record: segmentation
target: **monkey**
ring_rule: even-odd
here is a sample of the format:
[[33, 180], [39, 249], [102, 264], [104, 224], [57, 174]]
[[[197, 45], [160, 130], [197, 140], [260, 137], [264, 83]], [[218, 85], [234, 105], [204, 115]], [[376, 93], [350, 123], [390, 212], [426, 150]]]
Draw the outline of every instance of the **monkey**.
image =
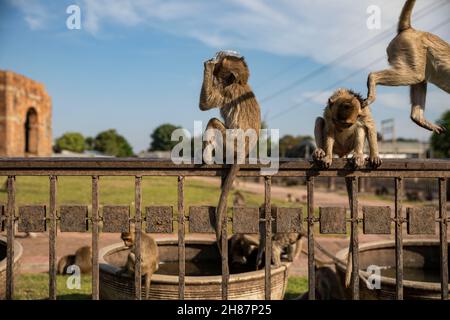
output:
[[323, 117], [317, 117], [315, 125], [315, 138], [317, 147], [313, 153], [313, 159], [318, 163], [327, 168], [331, 165], [333, 154], [343, 157], [353, 153], [353, 158], [354, 166], [358, 168], [363, 166], [365, 162], [363, 151], [364, 143], [367, 135], [370, 152], [368, 161], [371, 165], [377, 167], [382, 163], [378, 153], [377, 134], [375, 124], [370, 111], [368, 107], [362, 107], [363, 100], [359, 94], [347, 89], [337, 89], [329, 99]]
[[[315, 279], [316, 277], [315, 286], [315, 296], [316, 300], [345, 300], [345, 296], [343, 288], [337, 277], [336, 273], [329, 267], [322, 266], [320, 267], [315, 267]], [[309, 292], [306, 292], [294, 300], [308, 300], [309, 296]]]
[[76, 251], [74, 255], [68, 255], [64, 256], [58, 261], [57, 270], [57, 274], [66, 274], [69, 266], [74, 265], [79, 267], [81, 273], [90, 273], [92, 269], [92, 250], [90, 246], [83, 246]]
[[[233, 133], [237, 133], [237, 128], [246, 133], [245, 146], [244, 155], [240, 154], [241, 157], [247, 158], [250, 151], [254, 149], [257, 143], [261, 127], [261, 115], [260, 108], [252, 89], [249, 85], [248, 81], [250, 74], [248, 66], [244, 58], [235, 52], [227, 51], [222, 51], [217, 53], [215, 58], [209, 60], [204, 63], [204, 76], [200, 96], [199, 108], [203, 111], [209, 110], [216, 107], [220, 109], [220, 113], [224, 121], [223, 122], [216, 118], [212, 118], [208, 123], [206, 129], [206, 133], [211, 132], [210, 128], [217, 130], [221, 135], [224, 148], [226, 151], [226, 134], [229, 129], [234, 130]], [[222, 222], [226, 214], [226, 208], [228, 195], [232, 187], [234, 181], [239, 171], [239, 162], [244, 159], [237, 159], [238, 161], [232, 165], [226, 176], [222, 179], [221, 192], [215, 216], [216, 223], [216, 237], [220, 252], [221, 251], [222, 227]], [[205, 140], [205, 151], [208, 147], [216, 145], [217, 141], [212, 137], [207, 134]], [[253, 139], [247, 136], [248, 130], [253, 130], [249, 132], [254, 134]]]
[[239, 191], [237, 191], [234, 193], [233, 202], [233, 206], [236, 207], [241, 207], [245, 206], [246, 203], [244, 195]]
[[249, 271], [254, 269], [256, 265], [256, 261], [258, 250], [259, 245], [259, 241], [256, 235], [244, 234], [235, 234], [229, 239], [228, 246], [230, 273], [237, 273]]
[[[141, 274], [145, 279], [145, 299], [148, 300], [151, 279], [152, 275], [159, 269], [159, 253], [157, 244], [153, 237], [145, 233], [141, 232]], [[117, 273], [121, 274], [134, 275], [135, 271], [136, 254], [135, 239], [135, 233], [133, 228], [128, 232], [121, 232], [121, 238], [124, 243], [124, 245], [130, 249], [125, 266]]]
[[[275, 267], [279, 267], [281, 264], [281, 255], [286, 254], [289, 262], [293, 262], [300, 253], [302, 249], [303, 238], [305, 235], [303, 231], [297, 233], [272, 233], [272, 243], [271, 262]], [[265, 225], [260, 225], [260, 237], [257, 260], [256, 261], [256, 268], [258, 269], [263, 266], [263, 255], [265, 252], [265, 233]], [[277, 206], [272, 205], [271, 210], [271, 214], [273, 218], [276, 216]], [[265, 216], [264, 211], [265, 210], [264, 206], [260, 206], [260, 216], [263, 217]]]
[[[356, 168], [361, 167], [365, 164], [365, 160], [363, 152], [364, 144], [366, 137], [369, 143], [369, 164], [375, 167], [381, 166], [381, 160], [378, 153], [377, 134], [375, 124], [368, 106], [362, 108], [364, 101], [360, 95], [348, 89], [338, 89], [330, 98], [324, 112], [324, 118], [320, 117], [316, 119], [315, 136], [317, 148], [313, 153], [313, 159], [321, 165], [327, 168], [331, 165], [333, 154], [343, 157], [353, 153], [353, 164]], [[351, 264], [352, 260], [351, 245], [349, 245], [349, 251], [347, 265], [346, 286], [350, 286], [350, 273], [352, 268]], [[347, 191], [349, 198], [350, 207], [351, 207], [350, 198], [352, 182], [350, 178], [345, 178]], [[352, 236], [349, 243], [352, 244]]]
[[289, 203], [293, 202], [293, 199], [291, 198], [293, 198], [291, 193], [288, 193], [286, 197], [286, 201]]
[[412, 27], [411, 20], [412, 12], [417, 0], [407, 0], [402, 10], [399, 20], [397, 36], [391, 41], [387, 48], [388, 60], [391, 68], [383, 71], [369, 73], [367, 84], [368, 88], [368, 94], [364, 104], [366, 106], [372, 104], [376, 98], [376, 85], [391, 86], [410, 86], [411, 113], [410, 116], [411, 120], [419, 126], [427, 130], [440, 134], [448, 129], [443, 126], [431, 123], [424, 116], [427, 87], [428, 82], [432, 83], [444, 91], [450, 94], [450, 45], [445, 41], [433, 34], [426, 32], [416, 30]]

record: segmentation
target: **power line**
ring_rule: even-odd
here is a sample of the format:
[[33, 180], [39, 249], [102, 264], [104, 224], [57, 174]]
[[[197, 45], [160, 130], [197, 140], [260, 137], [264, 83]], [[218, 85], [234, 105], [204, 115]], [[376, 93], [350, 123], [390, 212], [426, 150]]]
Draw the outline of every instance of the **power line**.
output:
[[300, 102], [295, 104], [284, 110], [276, 114], [268, 120], [272, 120], [278, 117], [291, 111], [296, 108], [301, 106], [314, 100], [314, 99], [322, 94], [326, 93], [327, 91], [332, 89], [344, 82], [350, 79], [364, 70], [379, 62], [380, 62], [386, 58], [384, 56], [376, 59], [367, 65], [353, 72], [347, 76], [337, 81], [331, 85], [324, 89], [318, 93]]
[[[342, 83], [350, 79], [356, 75], [360, 72], [365, 70], [378, 63], [385, 59], [385, 56], [381, 56], [371, 62], [367, 65], [363, 67], [358, 69], [347, 76], [337, 81], [331, 85], [324, 89], [318, 93], [302, 101], [291, 106], [269, 118], [268, 120], [272, 120], [281, 116], [299, 107], [303, 106], [303, 105], [312, 101], [319, 96], [334, 88], [338, 86]], [[450, 18], [445, 20], [439, 24], [430, 29], [430, 32], [434, 31], [447, 24], [450, 23]]]
[[[270, 95], [262, 99], [261, 102], [262, 103], [269, 101], [282, 94], [296, 87], [302, 83], [316, 77], [320, 74], [332, 67], [338, 62], [346, 60], [360, 52], [378, 43], [388, 36], [396, 26], [392, 26], [392, 27], [379, 34], [357, 46], [348, 51], [334, 59], [330, 62], [310, 72], [298, 79], [281, 89]], [[433, 6], [428, 7], [418, 12], [415, 20], [419, 20], [426, 16], [433, 11], [439, 8], [448, 4], [447, 0], [442, 1], [438, 2]], [[279, 72], [278, 77], [282, 74]]]

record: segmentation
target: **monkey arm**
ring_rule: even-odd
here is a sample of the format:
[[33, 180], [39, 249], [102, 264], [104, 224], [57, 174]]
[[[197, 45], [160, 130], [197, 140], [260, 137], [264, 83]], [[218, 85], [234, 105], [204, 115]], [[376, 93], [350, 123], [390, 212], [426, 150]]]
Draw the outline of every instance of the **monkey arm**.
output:
[[378, 144], [377, 139], [377, 133], [375, 123], [372, 117], [371, 117], [369, 113], [364, 119], [365, 129], [365, 133], [367, 136], [367, 138], [369, 146], [369, 163], [373, 166], [377, 167], [381, 165], [381, 160], [379, 156]]
[[332, 158], [333, 154], [333, 150], [335, 139], [334, 134], [334, 130], [332, 130], [328, 129], [326, 133], [325, 142], [325, 148], [326, 156]]
[[200, 101], [199, 106], [202, 111], [208, 110], [217, 107], [222, 107], [224, 103], [224, 98], [222, 94], [218, 88], [214, 85], [213, 72], [215, 63], [208, 61], [205, 64], [204, 73], [204, 77], [200, 97]]
[[365, 162], [364, 154], [363, 153], [364, 145], [366, 134], [365, 127], [361, 126], [356, 129], [355, 133], [354, 141], [355, 139], [354, 145], [353, 160], [356, 168], [364, 166]]

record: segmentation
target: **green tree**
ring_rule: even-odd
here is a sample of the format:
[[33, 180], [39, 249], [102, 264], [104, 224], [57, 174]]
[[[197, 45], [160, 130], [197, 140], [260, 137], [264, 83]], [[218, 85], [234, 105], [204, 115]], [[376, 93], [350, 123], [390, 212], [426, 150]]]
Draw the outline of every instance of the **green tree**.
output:
[[[450, 110], [447, 110], [442, 116], [438, 123], [446, 128], [448, 130], [439, 135], [435, 133], [431, 136], [431, 147], [433, 151], [434, 156], [440, 158], [450, 158]], [[450, 179], [447, 179], [447, 200], [450, 201]]]
[[94, 149], [94, 145], [95, 139], [92, 137], [86, 137], [85, 140], [85, 149], [88, 150], [92, 150]]
[[58, 151], [65, 150], [80, 153], [84, 152], [85, 148], [85, 140], [82, 134], [77, 132], [66, 132], [60, 137], [56, 139], [55, 144], [55, 150]]
[[94, 145], [94, 150], [101, 152], [108, 155], [119, 157], [128, 157], [134, 155], [132, 148], [126, 139], [122, 135], [118, 134], [115, 129], [109, 129], [111, 130], [104, 131], [100, 133], [95, 137], [93, 145]]
[[439, 135], [435, 133], [431, 136], [431, 146], [433, 150], [434, 157], [441, 158], [450, 158], [450, 109], [442, 115], [441, 119], [439, 119], [437, 123], [447, 128], [447, 131]]
[[163, 124], [156, 128], [150, 136], [152, 140], [150, 146], [149, 151], [170, 151], [179, 141], [171, 141], [171, 136], [173, 131], [177, 129], [182, 128], [171, 124]]

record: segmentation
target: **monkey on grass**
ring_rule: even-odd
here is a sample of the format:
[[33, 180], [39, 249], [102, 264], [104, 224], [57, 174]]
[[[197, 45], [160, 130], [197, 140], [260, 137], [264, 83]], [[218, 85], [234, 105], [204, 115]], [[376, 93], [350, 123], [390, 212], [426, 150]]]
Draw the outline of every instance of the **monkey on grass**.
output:
[[69, 266], [75, 265], [79, 267], [81, 273], [90, 273], [92, 269], [92, 250], [90, 246], [83, 246], [76, 251], [74, 255], [67, 255], [60, 258], [57, 265], [57, 274], [66, 274]]

